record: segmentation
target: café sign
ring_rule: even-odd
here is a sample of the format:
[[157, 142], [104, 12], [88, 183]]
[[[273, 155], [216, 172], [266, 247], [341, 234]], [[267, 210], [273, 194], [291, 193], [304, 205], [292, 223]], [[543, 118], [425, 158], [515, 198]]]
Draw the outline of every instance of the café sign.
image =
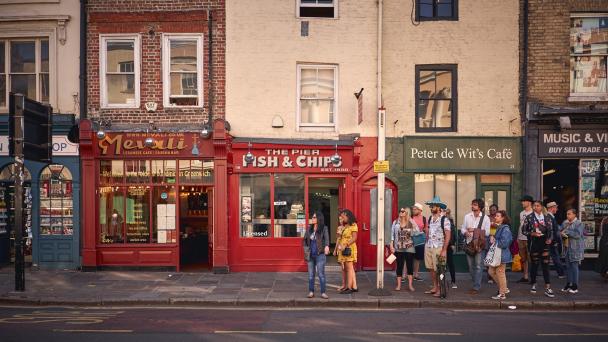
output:
[[350, 162], [345, 159], [345, 155], [339, 151], [337, 152], [342, 158], [339, 163], [333, 164], [331, 156], [336, 152], [333, 148], [325, 150], [321, 149], [299, 148], [266, 148], [251, 150], [253, 160], [248, 162], [246, 158], [247, 150], [235, 152], [235, 161], [238, 160], [235, 166], [235, 170], [240, 172], [249, 171], [267, 171], [298, 172], [309, 171], [324, 172], [351, 172]]
[[493, 172], [518, 172], [521, 167], [521, 146], [519, 138], [499, 138], [463, 137], [454, 138], [448, 137], [404, 137], [404, 172], [411, 172], [461, 171], [480, 172], [486, 171]]
[[539, 157], [573, 157], [577, 158], [582, 157], [604, 157], [608, 156], [608, 131], [604, 130], [566, 130], [562, 131], [548, 130], [539, 130], [539, 144], [538, 153]]
[[[200, 139], [196, 133], [182, 132], [173, 132], [151, 133], [137, 132], [111, 133], [107, 132], [104, 139], [98, 140], [96, 152], [100, 157], [121, 156], [174, 156], [189, 157], [198, 156], [198, 154], [207, 155], [213, 151], [207, 151], [207, 147]], [[150, 146], [146, 146], [145, 141], [148, 137], [153, 138], [153, 144]]]

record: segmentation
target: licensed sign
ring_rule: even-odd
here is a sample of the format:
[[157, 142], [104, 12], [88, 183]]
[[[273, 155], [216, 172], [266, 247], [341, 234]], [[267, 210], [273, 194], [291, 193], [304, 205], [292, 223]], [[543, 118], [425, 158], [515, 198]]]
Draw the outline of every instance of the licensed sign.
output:
[[539, 130], [539, 138], [538, 156], [542, 158], [559, 157], [572, 157], [576, 158], [585, 157], [603, 157], [608, 156], [608, 130], [566, 130], [562, 131], [548, 130]]
[[385, 161], [374, 161], [374, 172], [377, 173], [385, 173], [389, 172], [390, 168], [389, 161], [387, 160], [383, 160]]

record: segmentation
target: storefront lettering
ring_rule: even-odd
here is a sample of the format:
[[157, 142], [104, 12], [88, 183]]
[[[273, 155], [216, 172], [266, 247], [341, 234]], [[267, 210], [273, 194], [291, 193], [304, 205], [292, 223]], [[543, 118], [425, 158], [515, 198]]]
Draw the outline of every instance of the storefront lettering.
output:
[[483, 159], [485, 158], [493, 160], [499, 159], [502, 160], [510, 160], [514, 158], [513, 150], [509, 148], [496, 149], [498, 148], [490, 148], [484, 151], [484, 150], [477, 148], [455, 148], [455, 151], [448, 148], [447, 147], [440, 151], [436, 150], [421, 149], [413, 147], [410, 150], [410, 158], [415, 159]]
[[122, 154], [124, 152], [134, 150], [140, 150], [144, 155], [147, 149], [156, 150], [163, 154], [170, 154], [177, 153], [181, 150], [185, 149], [185, 141], [183, 137], [154, 137], [154, 143], [150, 148], [146, 147], [144, 142], [146, 138], [145, 136], [138, 137], [138, 139], [125, 139], [121, 133], [113, 136], [108, 135], [102, 140], [100, 140], [98, 144], [102, 155], [108, 154], [108, 148], [114, 146], [113, 154], [118, 155]]
[[608, 133], [603, 130], [576, 130], [565, 132], [556, 132], [548, 130], [541, 130], [539, 137], [539, 157], [556, 157], [565, 156], [588, 157], [596, 156], [597, 157], [605, 156], [608, 152]]
[[333, 169], [342, 167], [342, 161], [337, 164], [333, 164], [331, 160], [331, 156], [320, 156], [320, 150], [290, 149], [264, 149], [267, 155], [255, 156], [253, 162], [247, 163], [245, 159], [245, 155], [243, 155], [242, 162], [243, 167], [251, 166], [257, 168], [274, 168], [278, 167], [289, 168], [312, 168]]

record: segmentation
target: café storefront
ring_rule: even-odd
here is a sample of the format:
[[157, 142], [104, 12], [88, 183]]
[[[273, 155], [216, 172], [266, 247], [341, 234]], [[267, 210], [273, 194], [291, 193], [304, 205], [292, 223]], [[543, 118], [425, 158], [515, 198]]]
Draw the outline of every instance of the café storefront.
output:
[[312, 213], [318, 211], [322, 212], [330, 234], [330, 241], [335, 242], [338, 212], [342, 208], [354, 208], [355, 178], [358, 174], [358, 154], [360, 149], [356, 141], [331, 140], [300, 141], [286, 140], [235, 138], [232, 144], [232, 168], [229, 172], [230, 248], [230, 271], [306, 271], [301, 244], [302, 239]]
[[[212, 139], [202, 139], [198, 132], [107, 132], [101, 140], [92, 132], [90, 123], [81, 123], [81, 139], [83, 186], [83, 268], [95, 268], [109, 266], [155, 266], [179, 269], [227, 269], [225, 220], [216, 217], [216, 212], [226, 208], [225, 204], [226, 178], [217, 175], [218, 170], [225, 172], [226, 159], [224, 154], [226, 143], [221, 130], [216, 130]], [[219, 254], [213, 249], [220, 245]], [[146, 142], [150, 137], [154, 143]]]

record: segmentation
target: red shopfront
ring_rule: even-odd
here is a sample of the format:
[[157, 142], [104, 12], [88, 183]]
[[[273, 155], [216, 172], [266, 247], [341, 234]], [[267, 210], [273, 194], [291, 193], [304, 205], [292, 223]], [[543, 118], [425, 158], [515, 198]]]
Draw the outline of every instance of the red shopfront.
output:
[[[360, 147], [356, 141], [317, 141], [309, 143], [262, 140], [239, 138], [232, 142], [232, 156], [233, 164], [229, 180], [230, 271], [306, 271], [301, 244], [301, 240], [313, 212], [320, 211], [324, 214], [326, 224], [330, 231], [330, 241], [335, 242], [335, 233], [338, 223], [337, 214], [340, 208], [351, 208], [354, 212], [355, 196], [355, 179], [359, 171], [358, 163]], [[335, 154], [340, 155], [340, 162], [331, 159]]]
[[[109, 266], [154, 266], [181, 269], [203, 269], [212, 268], [217, 271], [227, 270], [227, 219], [218, 213], [226, 212], [226, 141], [223, 126], [216, 123], [213, 138], [203, 140], [197, 132], [106, 132], [104, 139], [98, 139], [87, 120], [81, 123], [81, 139], [83, 186], [83, 267], [90, 268]], [[153, 144], [146, 144], [146, 138], [153, 138]]]

